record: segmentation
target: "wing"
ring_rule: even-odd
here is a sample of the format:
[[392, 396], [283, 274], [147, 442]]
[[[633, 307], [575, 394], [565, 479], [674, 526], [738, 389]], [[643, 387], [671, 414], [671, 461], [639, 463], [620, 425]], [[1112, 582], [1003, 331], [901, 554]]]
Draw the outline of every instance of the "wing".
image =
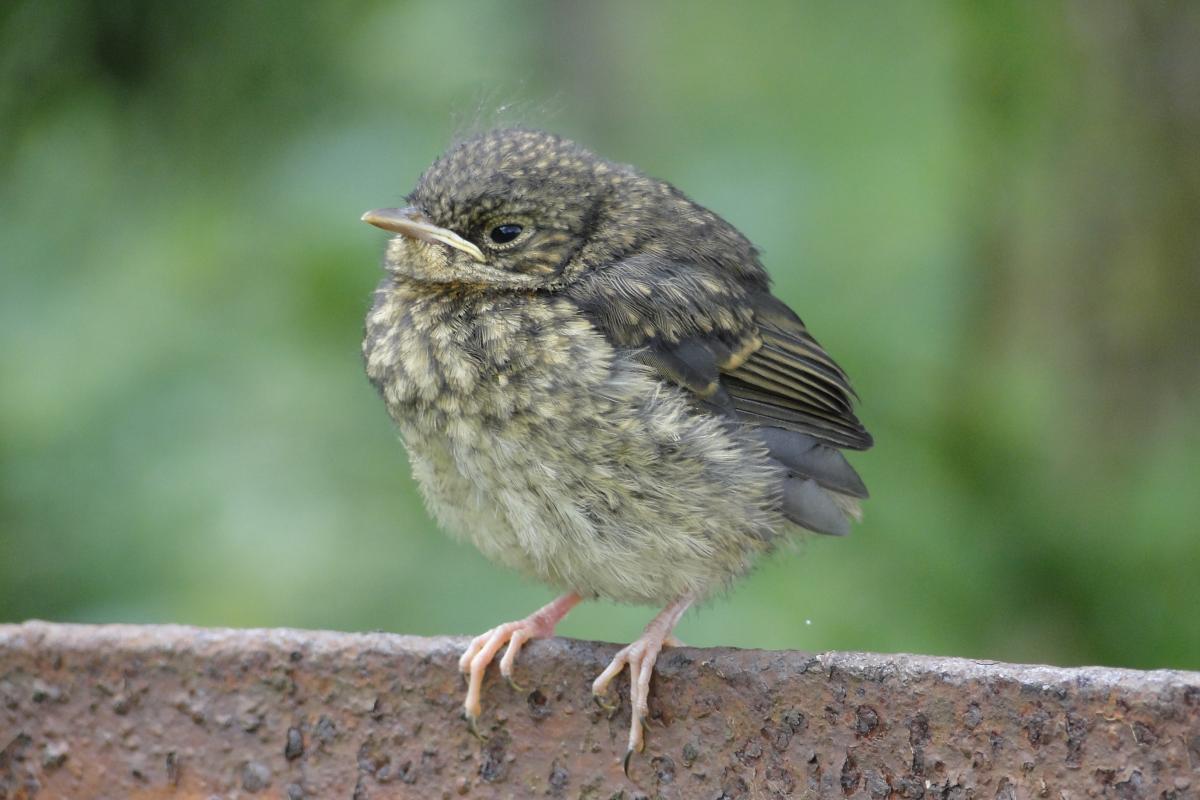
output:
[[866, 487], [836, 448], [868, 449], [873, 439], [853, 413], [854, 394], [846, 374], [808, 332], [802, 321], [760, 281], [712, 267], [639, 256], [590, 274], [567, 287], [565, 292], [615, 345], [629, 350], [669, 380], [692, 391], [708, 408], [756, 426], [772, 457], [788, 468], [790, 476], [784, 488], [785, 513], [799, 524], [821, 532], [844, 533], [848, 528], [847, 515], [856, 516], [855, 504], [842, 501], [867, 496]]
[[748, 294], [756, 326], [751, 335], [760, 343], [742, 362], [723, 369], [724, 381], [735, 407], [747, 419], [809, 434], [818, 439], [840, 447], [863, 450], [874, 444], [872, 438], [853, 412], [854, 392], [845, 373], [809, 333], [798, 316], [764, 288]]

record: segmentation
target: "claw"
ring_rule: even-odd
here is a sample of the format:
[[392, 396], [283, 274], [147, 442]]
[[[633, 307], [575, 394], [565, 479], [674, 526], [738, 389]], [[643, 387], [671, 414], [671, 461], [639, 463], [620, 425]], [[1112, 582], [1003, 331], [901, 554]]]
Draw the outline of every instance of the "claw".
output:
[[628, 778], [631, 778], [629, 770], [630, 763], [634, 750], [632, 749], [627, 749], [622, 762], [624, 775]]
[[626, 762], [630, 758], [631, 754], [643, 752], [645, 747], [644, 734], [645, 725], [644, 718], [641, 714], [635, 714], [631, 722], [631, 728], [626, 756]]
[[605, 712], [610, 716], [619, 709], [619, 703], [608, 703], [605, 699], [603, 694], [597, 693], [593, 693], [592, 697], [594, 702]]
[[507, 682], [510, 688], [514, 691], [520, 693], [526, 692], [526, 688], [516, 682], [512, 676], [505, 676]]
[[478, 726], [478, 717], [468, 714], [464, 711], [463, 716], [467, 723], [467, 727], [471, 734], [481, 741], [488, 741], [488, 736], [480, 730]]

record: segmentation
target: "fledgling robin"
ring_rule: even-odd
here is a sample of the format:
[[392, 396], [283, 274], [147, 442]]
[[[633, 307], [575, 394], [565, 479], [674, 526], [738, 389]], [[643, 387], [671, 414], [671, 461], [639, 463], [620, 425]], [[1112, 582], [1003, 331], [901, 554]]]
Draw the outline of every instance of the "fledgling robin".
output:
[[460, 141], [426, 170], [404, 207], [371, 211], [362, 220], [398, 234], [387, 243], [384, 277], [367, 318], [363, 349], [367, 372], [400, 432], [430, 510], [444, 526], [474, 543], [487, 557], [552, 585], [565, 593], [525, 619], [497, 626], [473, 640], [459, 663], [469, 682], [463, 710], [475, 729], [485, 668], [507, 643], [499, 670], [511, 683], [514, 660], [526, 640], [552, 635], [558, 621], [582, 599], [597, 598], [663, 607], [637, 640], [620, 651], [592, 685], [598, 700], [626, 665], [630, 670], [632, 718], [626, 757], [642, 748], [650, 680], [657, 656], [687, 607], [730, 585], [762, 555], [798, 530], [845, 535], [868, 491], [838, 448], [867, 449], [873, 440], [854, 415], [848, 378], [786, 305], [773, 296], [756, 248], [731, 225], [672, 186], [555, 135], [526, 129], [501, 129]]

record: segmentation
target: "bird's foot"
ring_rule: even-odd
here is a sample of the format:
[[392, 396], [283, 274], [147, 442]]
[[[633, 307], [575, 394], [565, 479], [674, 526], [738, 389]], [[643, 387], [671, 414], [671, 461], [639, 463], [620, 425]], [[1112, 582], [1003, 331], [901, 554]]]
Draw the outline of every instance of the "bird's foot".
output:
[[604, 700], [610, 682], [628, 666], [630, 674], [631, 712], [631, 726], [622, 768], [628, 776], [630, 760], [634, 752], [641, 752], [644, 747], [644, 722], [648, 714], [648, 701], [651, 677], [657, 658], [663, 647], [676, 646], [682, 644], [670, 633], [692, 601], [691, 597], [683, 597], [666, 607], [646, 628], [641, 637], [618, 652], [607, 667], [595, 680], [592, 687], [593, 697], [602, 708], [611, 711], [617, 707]]
[[502, 624], [474, 638], [459, 660], [459, 669], [466, 676], [468, 688], [463, 707], [464, 715], [473, 734], [481, 738], [486, 738], [479, 732], [478, 721], [481, 710], [481, 694], [483, 677], [487, 667], [494, 659], [499, 650], [507, 644], [507, 648], [500, 662], [500, 673], [515, 690], [522, 691], [513, 678], [513, 670], [516, 657], [525, 643], [531, 639], [553, 636], [556, 625], [581, 598], [578, 594], [570, 593], [562, 596], [522, 620]]

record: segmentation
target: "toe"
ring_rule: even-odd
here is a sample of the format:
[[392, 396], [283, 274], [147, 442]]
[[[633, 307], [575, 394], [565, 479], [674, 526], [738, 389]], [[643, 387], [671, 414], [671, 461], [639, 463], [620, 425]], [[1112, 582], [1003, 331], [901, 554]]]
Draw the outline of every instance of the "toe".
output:
[[650, 684], [656, 659], [653, 654], [647, 654], [640, 662], [636, 682], [631, 680], [632, 705], [639, 720], [644, 721], [649, 714], [648, 701], [650, 690]]
[[529, 638], [529, 634], [524, 628], [514, 631], [509, 641], [505, 652], [500, 662], [500, 673], [515, 691], [525, 691], [516, 681], [513, 676], [515, 660], [521, 649]]
[[468, 692], [463, 704], [463, 713], [468, 722], [472, 722], [478, 718], [482, 711], [480, 695], [479, 691], [471, 691], [472, 683], [468, 688]]
[[502, 645], [507, 632], [502, 626], [484, 635], [482, 644], [477, 648], [469, 648], [468, 653], [475, 650], [467, 662], [467, 672], [468, 688], [464, 703], [464, 711], [469, 721], [481, 715], [481, 699], [483, 678], [487, 667], [493, 659], [496, 652]]
[[627, 746], [627, 760], [630, 753], [639, 753], [643, 751], [644, 747], [644, 715], [636, 710], [632, 710], [629, 736]]
[[659, 649], [653, 646], [640, 647], [636, 657], [630, 660], [631, 680], [631, 725], [628, 746], [629, 752], [641, 752], [644, 748], [644, 724], [649, 714], [648, 703], [650, 684]]
[[642, 691], [643, 684], [648, 685], [648, 680], [642, 681], [649, 673], [641, 653], [637, 653], [629, 662], [631, 702], [631, 724], [627, 752], [641, 752], [643, 744], [643, 721], [646, 714], [646, 699]]
[[465, 674], [469, 672], [471, 662], [495, 629], [493, 629], [473, 638], [461, 656], [458, 663], [459, 671]]
[[474, 639], [463, 652], [458, 662], [458, 668], [460, 672], [466, 674], [469, 670], [470, 662], [475, 653], [474, 643]]
[[623, 670], [628, 662], [626, 658], [628, 647], [617, 653], [603, 672], [593, 681], [592, 688], [593, 699], [599, 707], [611, 716], [619, 707], [619, 701], [611, 702], [606, 699], [611, 680]]
[[622, 671], [629, 662], [628, 655], [631, 648], [627, 647], [617, 652], [605, 670], [593, 681], [592, 690], [594, 696], [602, 696], [606, 694], [612, 679]]

